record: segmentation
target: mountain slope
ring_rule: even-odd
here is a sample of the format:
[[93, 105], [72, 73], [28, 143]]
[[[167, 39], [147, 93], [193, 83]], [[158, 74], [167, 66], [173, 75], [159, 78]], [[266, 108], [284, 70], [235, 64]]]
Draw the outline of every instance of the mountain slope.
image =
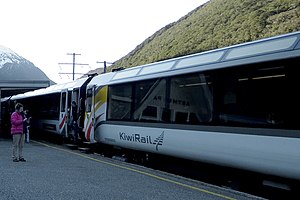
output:
[[5, 65], [3, 64], [10, 63], [14, 63], [12, 62], [18, 63], [22, 61], [23, 59], [22, 57], [18, 55], [10, 49], [3, 46], [0, 46], [0, 69]]
[[178, 21], [170, 24], [155, 33], [127, 55], [115, 62], [110, 69], [122, 67], [126, 68], [176, 57], [209, 50], [246, 42], [300, 30], [300, 0], [212, 0], [207, 3], [197, 8], [189, 13]]
[[44, 72], [43, 72], [38, 68], [31, 62], [20, 56], [8, 48], [1, 46], [0, 47], [0, 80], [6, 81], [9, 80], [25, 80], [36, 81], [49, 80], [52, 82], [46, 75]]

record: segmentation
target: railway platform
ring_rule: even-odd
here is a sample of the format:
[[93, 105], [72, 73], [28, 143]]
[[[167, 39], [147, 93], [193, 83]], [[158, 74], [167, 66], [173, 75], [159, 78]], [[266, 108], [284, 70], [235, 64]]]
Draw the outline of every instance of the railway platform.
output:
[[83, 153], [78, 150], [73, 150], [63, 145], [58, 145], [48, 142], [33, 140], [29, 143], [25, 143], [24, 152], [24, 156], [27, 162], [13, 162], [11, 155], [12, 139], [0, 139], [0, 179], [1, 183], [0, 192], [0, 199], [10, 200], [15, 199], [29, 200], [36, 199], [131, 199], [165, 199], [170, 199], [174, 200], [179, 199], [207, 199], [212, 200], [219, 199], [238, 200], [255, 199], [262, 199], [262, 198], [224, 188], [185, 178], [156, 170], [103, 157], [98, 154], [87, 154]]

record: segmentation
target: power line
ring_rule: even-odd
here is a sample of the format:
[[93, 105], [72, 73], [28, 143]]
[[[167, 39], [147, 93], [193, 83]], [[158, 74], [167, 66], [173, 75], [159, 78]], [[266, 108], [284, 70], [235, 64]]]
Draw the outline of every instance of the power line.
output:
[[71, 53], [67, 53], [67, 55], [72, 55], [73, 57], [73, 62], [71, 63], [58, 63], [59, 65], [63, 64], [67, 65], [71, 65], [69, 64], [73, 65], [73, 73], [58, 73], [61, 74], [73, 74], [73, 81], [75, 78], [75, 74], [83, 74], [81, 73], [75, 73], [75, 66], [78, 65], [86, 66], [87, 65], [87, 66], [90, 64], [88, 64], [75, 63], [75, 58], [77, 55], [81, 55], [82, 54]]

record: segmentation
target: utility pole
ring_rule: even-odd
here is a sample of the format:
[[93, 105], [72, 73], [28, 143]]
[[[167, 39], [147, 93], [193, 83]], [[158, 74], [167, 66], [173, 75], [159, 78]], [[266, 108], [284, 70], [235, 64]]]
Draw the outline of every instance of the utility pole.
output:
[[73, 66], [73, 73], [58, 73], [61, 74], [72, 74], [73, 76], [73, 81], [75, 78], [75, 74], [82, 74], [80, 73], [75, 73], [75, 65], [87, 65], [87, 66], [90, 64], [83, 64], [77, 63], [75, 62], [75, 58], [77, 55], [81, 55], [82, 54], [71, 53], [67, 53], [67, 55], [72, 55], [73, 57], [73, 62], [71, 63], [57, 63], [60, 64], [69, 64], [67, 65], [72, 64]]
[[113, 63], [105, 61], [101, 62], [97, 61], [96, 63], [103, 63], [104, 65], [104, 72], [102, 73], [106, 73], [107, 64], [113, 64]]

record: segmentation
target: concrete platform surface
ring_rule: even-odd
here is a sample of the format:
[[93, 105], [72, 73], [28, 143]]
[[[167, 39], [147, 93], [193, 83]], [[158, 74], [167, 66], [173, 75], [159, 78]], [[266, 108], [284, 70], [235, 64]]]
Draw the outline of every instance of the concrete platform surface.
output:
[[241, 200], [246, 199], [261, 199], [261, 198], [231, 190], [226, 188], [222, 188], [197, 181], [140, 166], [106, 158], [96, 154], [87, 154], [83, 153], [78, 150], [72, 150], [62, 145], [58, 145], [46, 142], [36, 141], [31, 141], [29, 144], [25, 143], [24, 152], [24, 156], [27, 162], [12, 162], [12, 140], [8, 139], [0, 139], [0, 199], [10, 200], [19, 199], [26, 200], [41, 199], [45, 200], [50, 199], [54, 200], [59, 199], [120, 199], [124, 200], [145, 199], [181, 200], [184, 199], [207, 199], [211, 200], [220, 199], [237, 199]]

